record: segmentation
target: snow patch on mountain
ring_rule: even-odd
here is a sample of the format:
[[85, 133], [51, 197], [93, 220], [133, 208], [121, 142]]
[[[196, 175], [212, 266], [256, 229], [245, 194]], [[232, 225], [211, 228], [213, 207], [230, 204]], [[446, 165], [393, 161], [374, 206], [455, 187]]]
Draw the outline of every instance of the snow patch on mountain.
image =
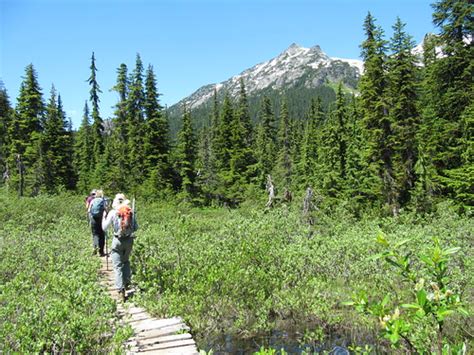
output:
[[188, 107], [195, 108], [207, 102], [212, 98], [215, 90], [224, 90], [232, 96], [237, 95], [240, 89], [240, 80], [243, 79], [248, 95], [269, 88], [277, 90], [298, 85], [303, 85], [307, 87], [315, 87], [328, 82], [337, 82], [349, 77], [356, 81], [363, 72], [363, 61], [353, 59], [331, 58], [317, 46], [306, 48], [293, 43], [284, 51], [274, 58], [258, 64], [223, 82], [204, 86], [188, 97], [182, 100], [178, 105], [184, 101]]
[[331, 59], [333, 60], [337, 60], [348, 63], [350, 65], [354, 67], [358, 68], [359, 72], [362, 74], [364, 70], [364, 63], [362, 60], [354, 59], [348, 59], [333, 57]]

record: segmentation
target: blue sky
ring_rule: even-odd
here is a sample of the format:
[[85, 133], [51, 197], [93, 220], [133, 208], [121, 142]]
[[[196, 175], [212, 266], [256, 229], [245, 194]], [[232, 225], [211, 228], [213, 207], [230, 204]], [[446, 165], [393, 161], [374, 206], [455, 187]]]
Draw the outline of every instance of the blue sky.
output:
[[86, 81], [90, 74], [90, 57], [94, 50], [98, 69], [97, 77], [101, 90], [101, 114], [104, 118], [111, 117], [117, 94], [110, 91], [116, 80], [116, 69], [124, 62], [131, 72], [135, 65], [136, 54], [139, 53], [145, 66], [153, 65], [162, 104], [171, 105], [206, 84], [220, 82], [258, 63], [271, 59], [283, 51], [293, 42], [305, 47], [319, 45], [330, 57], [359, 58], [359, 45], [364, 40], [362, 24], [369, 10], [385, 31], [388, 39], [391, 35], [391, 28], [398, 15], [407, 25], [407, 30], [418, 44], [426, 33], [434, 31], [431, 21], [431, 1], [419, 0], [154, 0], [0, 0], [0, 76], [14, 106], [26, 65], [34, 64], [46, 102], [52, 83], [61, 95], [66, 112], [76, 128], [80, 122], [85, 101], [89, 95], [89, 88]]

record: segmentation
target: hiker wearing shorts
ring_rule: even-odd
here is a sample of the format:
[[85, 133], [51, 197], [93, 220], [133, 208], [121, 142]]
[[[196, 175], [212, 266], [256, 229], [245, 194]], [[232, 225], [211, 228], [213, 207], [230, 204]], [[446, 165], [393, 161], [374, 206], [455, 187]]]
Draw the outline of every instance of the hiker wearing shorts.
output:
[[[133, 245], [133, 233], [138, 227], [130, 207], [130, 201], [126, 199], [124, 194], [116, 194], [112, 206], [113, 208], [106, 216], [105, 213], [102, 221], [102, 227], [104, 231], [112, 224], [114, 235], [111, 250], [111, 257], [115, 275], [115, 286], [124, 302], [126, 298], [125, 290], [130, 285], [131, 279], [131, 272], [129, 259]], [[128, 222], [126, 218], [130, 218]]]

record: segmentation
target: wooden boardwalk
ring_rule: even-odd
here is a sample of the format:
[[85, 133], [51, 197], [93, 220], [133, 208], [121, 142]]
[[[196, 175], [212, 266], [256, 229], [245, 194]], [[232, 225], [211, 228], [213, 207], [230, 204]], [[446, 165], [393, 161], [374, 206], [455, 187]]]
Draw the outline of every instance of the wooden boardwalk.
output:
[[[114, 273], [110, 258], [107, 271], [106, 258], [101, 258], [102, 264], [99, 272], [102, 279], [101, 282], [107, 289], [112, 298], [116, 300], [118, 317], [122, 319], [123, 323], [130, 325], [134, 331], [134, 335], [128, 341], [124, 346], [124, 350], [129, 354], [141, 353], [152, 354], [180, 354], [184, 355], [195, 354], [199, 354], [196, 344], [189, 332], [189, 327], [185, 325], [181, 318], [176, 317], [165, 319], [158, 319], [151, 316], [142, 308], [136, 307], [130, 299], [123, 303], [114, 287]], [[129, 297], [132, 295], [133, 291], [126, 291]]]

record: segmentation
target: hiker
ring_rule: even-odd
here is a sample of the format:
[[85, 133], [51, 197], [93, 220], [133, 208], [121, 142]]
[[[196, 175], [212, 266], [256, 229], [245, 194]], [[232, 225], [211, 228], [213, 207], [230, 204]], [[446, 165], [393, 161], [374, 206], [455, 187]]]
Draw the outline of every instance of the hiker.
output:
[[91, 223], [90, 218], [89, 210], [90, 204], [95, 197], [96, 193], [96, 189], [93, 189], [90, 193], [85, 199], [86, 215], [87, 220], [89, 224]]
[[103, 257], [107, 255], [104, 253], [105, 239], [105, 234], [102, 228], [101, 224], [102, 218], [104, 214], [106, 202], [102, 190], [96, 190], [94, 200], [93, 198], [89, 204], [88, 211], [93, 241], [93, 255], [97, 255], [98, 252], [100, 257]]
[[90, 194], [86, 197], [85, 201], [86, 209], [89, 210], [89, 208], [90, 204], [95, 197], [96, 195], [96, 189], [93, 189]]
[[114, 236], [112, 243], [111, 254], [112, 261], [115, 273], [115, 285], [123, 301], [127, 300], [125, 290], [130, 285], [131, 279], [131, 272], [129, 258], [132, 250], [133, 242], [133, 234], [138, 228], [134, 213], [130, 205], [130, 201], [126, 199], [125, 194], [116, 194], [112, 205], [113, 209], [106, 215], [104, 215], [102, 222], [102, 227], [104, 231], [112, 224]]

